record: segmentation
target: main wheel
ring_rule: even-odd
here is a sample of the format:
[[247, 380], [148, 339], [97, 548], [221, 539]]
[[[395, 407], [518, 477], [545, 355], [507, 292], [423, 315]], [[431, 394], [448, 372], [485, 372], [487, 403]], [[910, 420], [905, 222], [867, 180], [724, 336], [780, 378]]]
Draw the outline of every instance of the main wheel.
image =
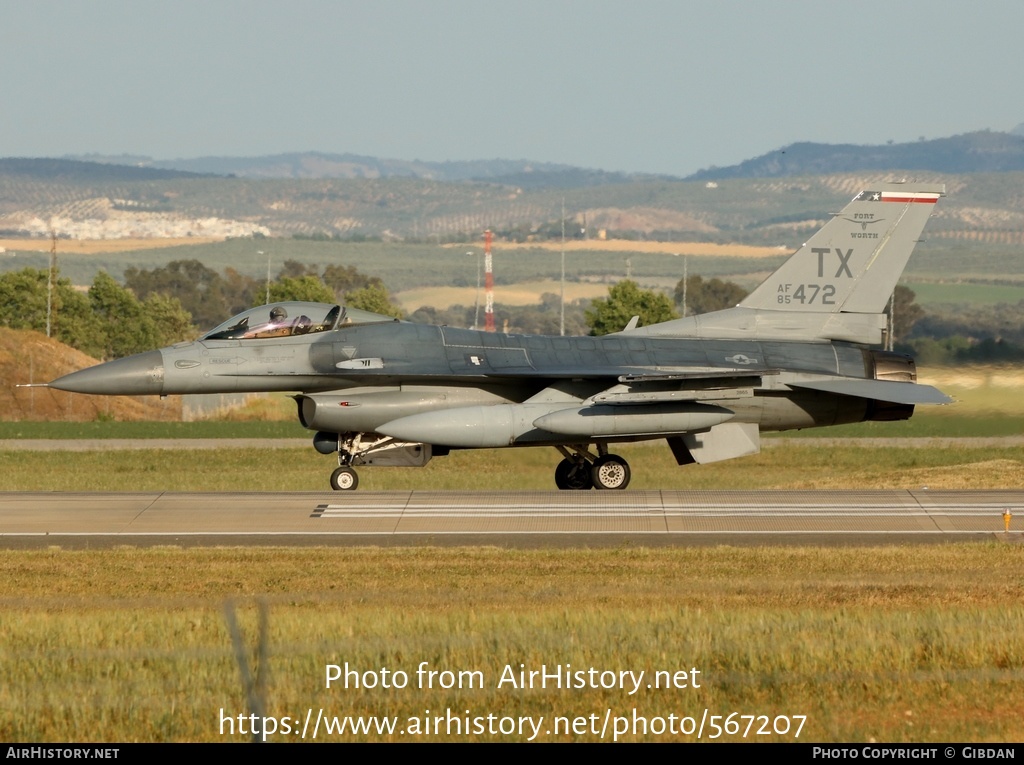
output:
[[622, 490], [628, 486], [631, 476], [630, 469], [627, 462], [617, 455], [609, 454], [596, 460], [591, 469], [591, 476], [595, 488], [603, 490]]
[[561, 490], [587, 490], [593, 487], [590, 468], [586, 461], [581, 464], [569, 459], [563, 459], [555, 468], [555, 484]]
[[336, 469], [332, 474], [330, 480], [331, 485], [334, 490], [347, 491], [355, 490], [358, 485], [358, 476], [355, 470], [350, 467], [342, 466]]

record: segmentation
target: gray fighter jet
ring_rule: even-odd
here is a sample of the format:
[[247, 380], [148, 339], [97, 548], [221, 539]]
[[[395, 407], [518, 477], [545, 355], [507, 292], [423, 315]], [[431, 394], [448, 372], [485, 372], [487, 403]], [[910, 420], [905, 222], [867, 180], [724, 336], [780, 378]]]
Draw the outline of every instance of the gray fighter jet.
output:
[[323, 454], [337, 453], [339, 465], [330, 478], [334, 489], [353, 490], [359, 482], [354, 466], [421, 466], [453, 449], [554, 446], [563, 456], [554, 471], [559, 489], [624, 489], [631, 479], [628, 463], [608, 449], [616, 443], [665, 438], [679, 465], [714, 462], [759, 452], [761, 433], [872, 420], [905, 420], [918, 404], [948, 404], [950, 399], [933, 387], [918, 384], [912, 358], [879, 350], [886, 326], [885, 307], [938, 198], [944, 194], [943, 185], [877, 184], [862, 192], [735, 308], [641, 327], [601, 337], [523, 336], [408, 323], [338, 305], [290, 302], [254, 307], [210, 331], [198, 340], [105, 363], [58, 378], [49, 387], [82, 393], [122, 395], [294, 391], [300, 424], [314, 432], [313, 445]]

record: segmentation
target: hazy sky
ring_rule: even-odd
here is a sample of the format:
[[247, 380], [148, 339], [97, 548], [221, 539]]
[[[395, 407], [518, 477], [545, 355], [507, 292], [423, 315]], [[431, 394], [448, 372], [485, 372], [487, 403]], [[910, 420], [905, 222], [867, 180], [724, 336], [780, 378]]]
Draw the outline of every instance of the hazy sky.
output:
[[0, 156], [57, 156], [89, 152], [142, 154], [162, 159], [217, 155], [241, 156], [310, 150], [424, 160], [521, 158], [616, 170], [687, 174], [710, 165], [729, 165], [796, 141], [875, 143], [947, 136], [979, 129], [1009, 130], [1023, 121], [1024, 1], [980, 0], [969, 3], [916, 0], [777, 0], [773, 2], [632, 0], [628, 2], [381, 0], [196, 1], [0, 0]]

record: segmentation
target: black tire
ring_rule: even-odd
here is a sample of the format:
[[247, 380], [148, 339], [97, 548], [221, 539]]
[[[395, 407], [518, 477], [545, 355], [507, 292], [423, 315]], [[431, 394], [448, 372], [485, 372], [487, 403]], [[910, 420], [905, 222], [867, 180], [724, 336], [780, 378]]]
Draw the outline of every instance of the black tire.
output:
[[617, 455], [609, 454], [596, 460], [591, 467], [592, 482], [595, 488], [601, 490], [623, 490], [628, 486], [631, 476], [630, 468], [625, 460]]
[[352, 491], [356, 489], [358, 485], [358, 476], [355, 470], [350, 467], [343, 466], [337, 468], [331, 475], [330, 482], [333, 489], [339, 491]]
[[555, 475], [555, 484], [561, 490], [588, 490], [593, 488], [590, 466], [585, 462], [581, 464], [569, 459], [564, 459], [556, 466]]

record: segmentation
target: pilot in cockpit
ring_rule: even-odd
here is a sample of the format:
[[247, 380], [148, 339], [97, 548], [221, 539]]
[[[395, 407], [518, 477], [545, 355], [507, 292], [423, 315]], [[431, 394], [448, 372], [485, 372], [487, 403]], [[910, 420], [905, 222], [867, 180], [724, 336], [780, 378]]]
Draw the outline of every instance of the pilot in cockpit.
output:
[[[322, 320], [318, 319], [316, 323], [305, 313], [300, 312], [304, 309], [319, 309], [320, 307], [310, 303], [303, 304], [294, 303], [295, 308], [301, 313], [295, 319], [289, 318], [288, 308], [278, 304], [270, 308], [262, 307], [254, 308], [207, 334], [203, 340], [252, 339], [277, 338], [329, 331], [339, 324], [339, 316], [344, 320], [345, 312], [339, 305], [331, 306]], [[320, 315], [309, 311], [314, 316]]]
[[287, 312], [282, 306], [275, 306], [269, 312], [270, 322], [258, 325], [243, 335], [244, 339], [260, 338], [281, 337], [292, 334], [292, 329], [291, 324], [287, 320]]
[[245, 334], [243, 338], [266, 338], [305, 334], [309, 332], [313, 324], [307, 316], [303, 315], [291, 321], [288, 320], [287, 310], [280, 306], [276, 306], [270, 310], [270, 322], [255, 328]]

